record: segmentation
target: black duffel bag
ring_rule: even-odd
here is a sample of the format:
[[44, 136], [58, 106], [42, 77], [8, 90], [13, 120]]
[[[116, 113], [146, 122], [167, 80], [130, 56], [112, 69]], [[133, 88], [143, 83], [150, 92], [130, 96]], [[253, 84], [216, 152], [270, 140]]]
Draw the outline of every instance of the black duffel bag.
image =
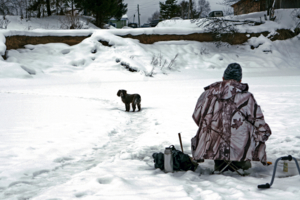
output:
[[[190, 170], [195, 171], [197, 167], [197, 165], [192, 162], [188, 154], [184, 154], [184, 153], [178, 150], [177, 151], [173, 144], [169, 147], [172, 149], [173, 163], [173, 167], [174, 171], [179, 171], [181, 170], [186, 171]], [[155, 168], [159, 168], [162, 170], [164, 170], [164, 154], [160, 152], [161, 153], [153, 153], [152, 158], [153, 156], [155, 164], [154, 166]]]

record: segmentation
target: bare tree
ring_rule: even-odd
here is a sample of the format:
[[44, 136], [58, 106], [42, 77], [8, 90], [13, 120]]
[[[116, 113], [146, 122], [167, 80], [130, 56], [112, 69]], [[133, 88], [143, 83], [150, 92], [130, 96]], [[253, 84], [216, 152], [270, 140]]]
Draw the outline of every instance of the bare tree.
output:
[[191, 5], [190, 5], [188, 1], [184, 1], [184, 0], [179, 4], [180, 10], [180, 12], [181, 18], [185, 19], [189, 19], [189, 6], [191, 6], [190, 18], [190, 19], [194, 19], [199, 18], [200, 14], [198, 9], [197, 8], [197, 3], [196, 5], [195, 1], [191, 1]]
[[72, 14], [66, 14], [64, 18], [60, 18], [59, 20], [61, 24], [61, 29], [82, 29], [84, 25], [84, 24], [81, 20], [80, 22], [80, 18], [77, 13], [76, 15], [75, 13], [74, 17]]
[[10, 0], [0, 0], [0, 15], [1, 13], [4, 17], [4, 19], [6, 15], [13, 14], [15, 8], [13, 4]]
[[[26, 12], [27, 8], [27, 0], [12, 0], [10, 1], [14, 8], [13, 10], [13, 14], [17, 15], [21, 15], [20, 16], [22, 20], [23, 18], [28, 16], [26, 14], [27, 10]], [[25, 12], [25, 17], [24, 15]]]
[[68, 5], [67, 0], [54, 0], [52, 1], [56, 1], [52, 4], [55, 5], [56, 13], [58, 15], [62, 15], [66, 12], [64, 11], [65, 9], [66, 7], [67, 9]]
[[156, 20], [160, 19], [160, 12], [159, 11], [155, 11], [149, 19], [148, 17], [148, 20], [149, 24], [152, 20]]
[[183, 1], [179, 4], [180, 6], [181, 18], [184, 19], [188, 19], [189, 6], [189, 2], [187, 1]]
[[204, 17], [208, 15], [211, 10], [210, 5], [210, 3], [206, 0], [198, 0], [198, 7], [199, 17]]
[[39, 18], [41, 17], [50, 16], [52, 15], [52, 9], [55, 8], [55, 4], [58, 13], [58, 7], [60, 4], [61, 1], [61, 4], [67, 0], [12, 0], [14, 1], [18, 1], [22, 2], [22, 8], [23, 6], [22, 13], [25, 7], [27, 17], [33, 15]]
[[234, 15], [234, 11], [232, 7], [228, 6], [226, 6], [223, 10], [223, 12], [224, 16], [233, 15]]

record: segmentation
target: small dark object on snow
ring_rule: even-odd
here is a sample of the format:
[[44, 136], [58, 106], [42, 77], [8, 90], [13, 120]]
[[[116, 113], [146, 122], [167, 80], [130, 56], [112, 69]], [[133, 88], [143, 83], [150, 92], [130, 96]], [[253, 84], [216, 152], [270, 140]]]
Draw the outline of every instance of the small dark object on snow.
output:
[[[173, 145], [171, 145], [170, 148], [172, 148], [173, 162], [173, 167], [174, 171], [179, 171], [181, 170], [186, 171], [190, 170], [195, 171], [197, 167], [197, 166], [193, 164], [188, 154], [185, 154], [178, 150], [177, 151]], [[154, 158], [155, 165], [153, 166], [156, 168], [160, 168], [162, 171], [164, 168], [164, 154], [160, 152], [161, 153], [155, 153], [151, 156]]]
[[128, 64], [124, 62], [121, 62], [121, 65], [126, 69], [131, 72], [137, 72], [137, 70], [133, 68]]
[[160, 152], [161, 153], [153, 153], [152, 157], [154, 158], [155, 166], [154, 164], [155, 168], [160, 168], [158, 169], [164, 170], [164, 154]]

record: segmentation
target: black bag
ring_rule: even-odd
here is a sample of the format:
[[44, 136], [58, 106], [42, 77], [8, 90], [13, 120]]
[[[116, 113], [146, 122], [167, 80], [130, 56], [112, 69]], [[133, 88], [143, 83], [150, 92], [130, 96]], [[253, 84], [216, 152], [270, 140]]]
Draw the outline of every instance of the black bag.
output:
[[[190, 155], [185, 154], [178, 150], [177, 151], [173, 145], [171, 145], [170, 148], [172, 148], [173, 163], [173, 167], [174, 171], [179, 171], [181, 170], [186, 171], [190, 170], [194, 171], [197, 167], [197, 165], [193, 164], [189, 156]], [[162, 170], [164, 170], [164, 154], [160, 152], [161, 153], [155, 153], [151, 156], [154, 158], [155, 165], [154, 166], [155, 168], [159, 168]]]
[[153, 156], [155, 164], [154, 167], [157, 168], [161, 168], [159, 169], [164, 170], [164, 154], [160, 152], [161, 153], [153, 153], [152, 158]]

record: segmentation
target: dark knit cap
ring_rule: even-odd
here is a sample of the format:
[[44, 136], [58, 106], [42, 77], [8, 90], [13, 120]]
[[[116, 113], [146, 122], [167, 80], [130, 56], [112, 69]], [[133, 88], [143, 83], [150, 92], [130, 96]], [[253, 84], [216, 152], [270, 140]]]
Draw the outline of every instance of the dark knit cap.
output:
[[223, 80], [229, 80], [234, 79], [232, 80], [240, 81], [242, 78], [242, 70], [241, 66], [237, 63], [233, 63], [229, 64], [224, 72], [223, 78], [225, 79]]

